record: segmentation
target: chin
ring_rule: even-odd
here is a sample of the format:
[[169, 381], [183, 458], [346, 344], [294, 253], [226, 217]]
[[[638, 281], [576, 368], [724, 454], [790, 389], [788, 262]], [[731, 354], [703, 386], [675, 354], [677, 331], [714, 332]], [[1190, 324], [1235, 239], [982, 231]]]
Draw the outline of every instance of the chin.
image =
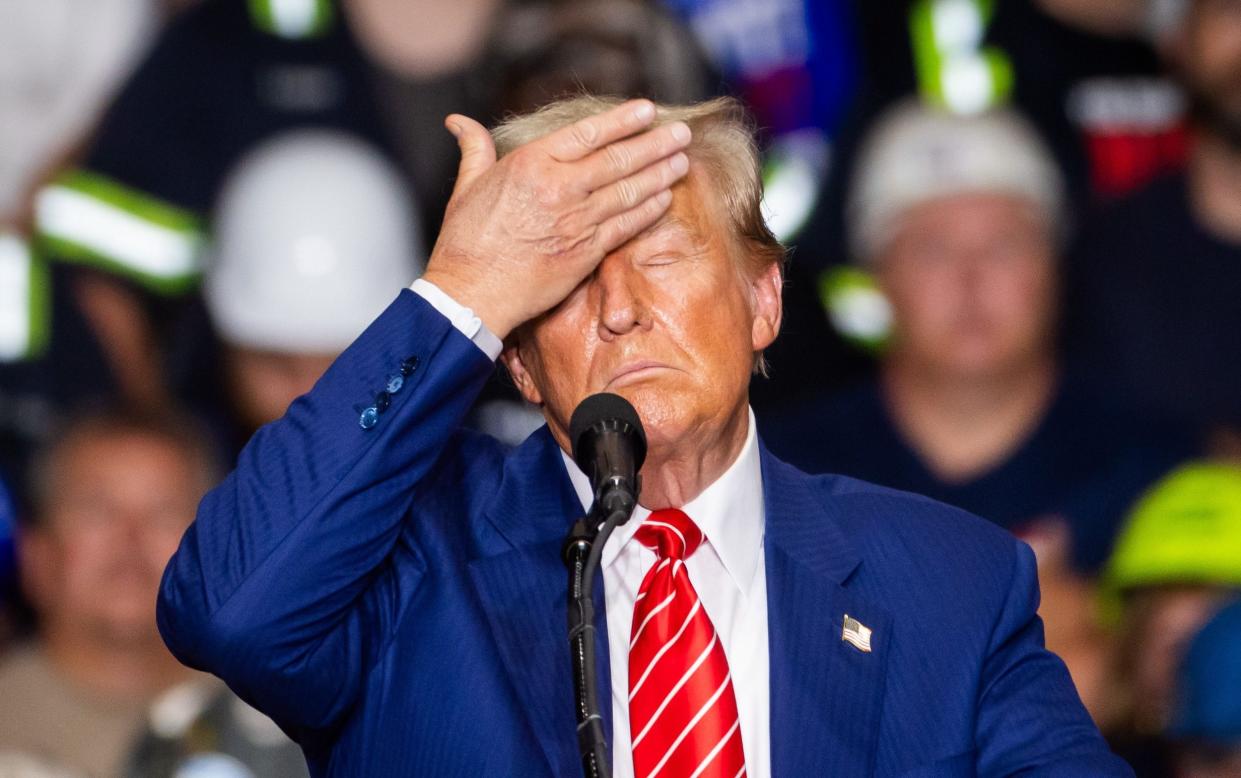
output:
[[648, 445], [648, 451], [656, 452], [669, 447], [673, 447], [689, 433], [714, 415], [710, 411], [711, 399], [702, 392], [679, 386], [669, 386], [663, 382], [645, 382], [616, 389], [618, 393], [633, 404], [642, 422]]

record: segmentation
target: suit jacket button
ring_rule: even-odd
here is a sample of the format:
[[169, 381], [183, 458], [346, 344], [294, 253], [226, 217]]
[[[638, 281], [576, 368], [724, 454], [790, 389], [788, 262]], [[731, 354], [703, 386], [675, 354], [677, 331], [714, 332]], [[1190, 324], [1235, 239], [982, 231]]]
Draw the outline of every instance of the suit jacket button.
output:
[[417, 368], [419, 364], [419, 358], [416, 356], [411, 356], [403, 361], [400, 367], [400, 372], [403, 376], [407, 377], [413, 373]]
[[391, 399], [391, 395], [386, 391], [380, 391], [376, 396], [374, 404], [374, 408], [381, 413], [385, 411], [390, 407]]
[[365, 409], [361, 414], [359, 418], [359, 424], [363, 430], [367, 430], [371, 429], [377, 424], [379, 412], [374, 405]]
[[388, 378], [385, 388], [389, 394], [394, 394], [400, 391], [403, 386], [404, 380], [404, 376], [399, 373], [395, 373]]

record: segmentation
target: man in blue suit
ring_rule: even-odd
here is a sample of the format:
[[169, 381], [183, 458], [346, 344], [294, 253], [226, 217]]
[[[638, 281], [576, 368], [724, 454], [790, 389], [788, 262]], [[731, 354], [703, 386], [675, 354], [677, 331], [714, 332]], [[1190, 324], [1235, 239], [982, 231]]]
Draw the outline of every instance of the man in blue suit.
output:
[[[587, 481], [568, 456], [568, 418], [582, 398], [605, 389], [623, 395], [638, 409], [649, 438], [639, 509], [605, 546], [601, 568], [600, 683], [612, 693], [604, 718], [616, 776], [1124, 776], [1131, 772], [1109, 753], [1083, 709], [1062, 663], [1043, 648], [1034, 560], [1028, 548], [991, 525], [932, 501], [839, 477], [806, 475], [770, 457], [757, 438], [747, 399], [748, 382], [779, 329], [782, 250], [764, 225], [752, 132], [731, 100], [674, 108], [580, 97], [507, 122], [493, 134], [461, 115], [447, 120], [463, 151], [458, 182], [426, 274], [395, 301], [280, 420], [255, 434], [229, 478], [207, 496], [165, 575], [159, 605], [160, 631], [182, 662], [216, 673], [299, 740], [315, 776], [579, 775], [566, 623], [567, 576], [559, 552], [566, 530], [591, 499]], [[522, 394], [544, 411], [547, 425], [512, 452], [460, 425], [500, 356]]]

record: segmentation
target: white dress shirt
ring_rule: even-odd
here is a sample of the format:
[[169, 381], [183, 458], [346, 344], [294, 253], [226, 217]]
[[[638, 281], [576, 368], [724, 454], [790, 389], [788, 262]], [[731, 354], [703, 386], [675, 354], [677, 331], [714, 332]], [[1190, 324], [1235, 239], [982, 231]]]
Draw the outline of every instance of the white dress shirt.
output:
[[[715, 628], [729, 664], [738, 707], [747, 774], [750, 778], [770, 778], [769, 656], [765, 565], [763, 551], [765, 519], [760, 461], [754, 416], [750, 411], [746, 441], [736, 459], [720, 477], [686, 505], [678, 507], [700, 527], [706, 540], [685, 564], [691, 582]], [[635, 599], [643, 577], [657, 559], [655, 553], [632, 538], [651, 510], [639, 505], [629, 522], [615, 531], [603, 549], [602, 556], [612, 693], [612, 757], [614, 778], [632, 778], [634, 772], [631, 753], [628, 708], [628, 652]], [[473, 313], [431, 283], [419, 279], [411, 286], [494, 361], [500, 351], [500, 342]], [[594, 497], [588, 479], [563, 451], [562, 461], [585, 511]]]
[[[754, 418], [751, 410], [746, 441], [737, 458], [720, 477], [686, 505], [678, 507], [702, 529], [706, 540], [685, 564], [691, 582], [715, 628], [728, 661], [737, 702], [748, 777], [767, 778], [770, 774], [768, 638], [765, 562], [762, 551], [765, 520], [760, 462]], [[658, 557], [632, 537], [651, 511], [639, 505], [629, 522], [612, 533], [602, 553], [612, 692], [612, 757], [614, 778], [631, 778], [634, 774], [631, 752], [628, 707], [628, 654], [635, 601], [640, 584]], [[585, 509], [593, 498], [588, 479], [562, 451], [567, 472]]]
[[502, 341], [487, 328], [471, 309], [460, 304], [433, 283], [420, 278], [414, 281], [409, 288], [423, 298], [450, 321], [456, 329], [469, 338], [494, 362], [502, 352]]

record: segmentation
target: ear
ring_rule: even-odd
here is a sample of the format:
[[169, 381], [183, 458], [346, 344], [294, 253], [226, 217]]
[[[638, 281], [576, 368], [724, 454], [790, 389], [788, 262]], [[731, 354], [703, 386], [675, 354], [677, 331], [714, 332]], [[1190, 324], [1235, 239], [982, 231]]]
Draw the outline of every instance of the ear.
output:
[[500, 360], [506, 367], [516, 387], [526, 401], [538, 406], [543, 405], [543, 399], [528, 368], [526, 361], [527, 355], [523, 355], [519, 336], [515, 335], [508, 339], [500, 356]]
[[751, 282], [751, 292], [754, 303], [754, 317], [752, 325], [752, 349], [757, 352], [766, 349], [775, 339], [779, 331], [782, 319], [782, 297], [783, 273], [780, 263], [773, 262], [755, 278]]

